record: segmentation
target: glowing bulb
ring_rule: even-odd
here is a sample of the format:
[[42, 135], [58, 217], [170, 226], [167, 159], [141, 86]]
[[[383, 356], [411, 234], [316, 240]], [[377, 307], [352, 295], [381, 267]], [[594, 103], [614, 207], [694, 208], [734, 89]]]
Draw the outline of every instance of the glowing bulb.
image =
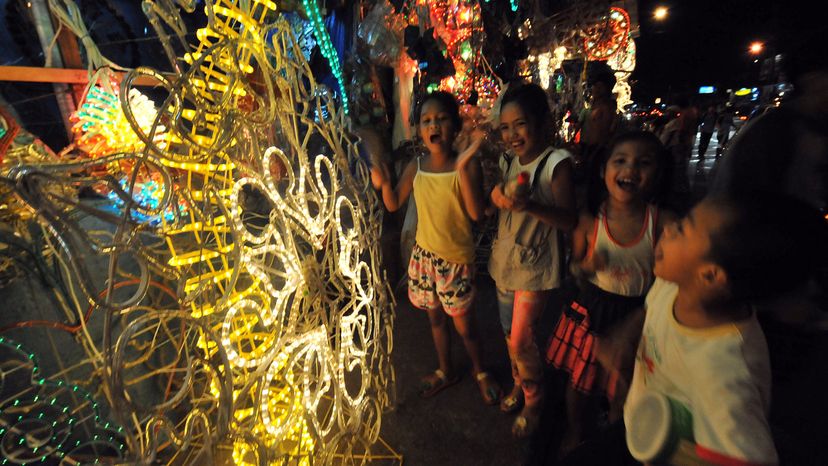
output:
[[667, 16], [669, 11], [667, 7], [663, 6], [658, 6], [654, 11], [653, 15], [655, 19], [660, 21], [666, 19]]

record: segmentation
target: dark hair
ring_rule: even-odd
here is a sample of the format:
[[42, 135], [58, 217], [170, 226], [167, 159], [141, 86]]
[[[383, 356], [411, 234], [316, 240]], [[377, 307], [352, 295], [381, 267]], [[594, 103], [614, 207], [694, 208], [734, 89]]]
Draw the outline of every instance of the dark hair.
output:
[[450, 116], [455, 131], [459, 131], [462, 127], [462, 122], [459, 111], [459, 106], [454, 96], [448, 92], [442, 91], [436, 91], [424, 96], [416, 111], [416, 120], [418, 125], [422, 112], [422, 110], [426, 102], [432, 100], [437, 101]]
[[587, 85], [591, 86], [599, 82], [606, 84], [609, 92], [611, 92], [616, 83], [616, 78], [614, 72], [605, 61], [594, 61], [588, 62], [587, 69]]
[[506, 105], [510, 103], [516, 103], [530, 119], [534, 130], [543, 134], [546, 125], [550, 123], [551, 115], [551, 111], [548, 102], [546, 93], [539, 85], [532, 83], [518, 82], [520, 83], [511, 83], [504, 95], [500, 104], [500, 113]]
[[671, 187], [673, 166], [669, 152], [654, 133], [647, 131], [631, 131], [617, 135], [600, 155], [600, 163], [594, 165], [593, 173], [589, 174], [589, 179], [587, 197], [587, 209], [596, 216], [601, 205], [607, 199], [608, 193], [605, 182], [601, 174], [616, 147], [623, 143], [631, 142], [639, 144], [653, 155], [656, 165], [656, 172], [649, 198], [646, 200], [650, 203], [660, 204], [666, 199]]
[[711, 245], [708, 258], [721, 267], [727, 274], [730, 292], [735, 299], [742, 302], [753, 302], [769, 298], [793, 290], [813, 277], [828, 258], [825, 240], [828, 236], [828, 223], [816, 209], [801, 201], [789, 196], [761, 191], [755, 191], [726, 197], [713, 197], [708, 200], [725, 214], [723, 224], [710, 234]]

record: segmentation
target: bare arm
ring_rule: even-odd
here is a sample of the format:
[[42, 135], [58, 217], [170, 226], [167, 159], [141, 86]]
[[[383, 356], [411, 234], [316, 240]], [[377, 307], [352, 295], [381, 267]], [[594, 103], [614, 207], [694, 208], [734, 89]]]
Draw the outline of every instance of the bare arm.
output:
[[643, 329], [646, 313], [644, 308], [640, 308], [631, 314], [613, 331], [608, 335], [597, 340], [595, 350], [596, 359], [608, 370], [617, 372], [622, 375], [622, 379], [628, 383], [635, 361], [635, 355]]
[[473, 160], [466, 165], [463, 169], [458, 169], [461, 191], [466, 212], [473, 221], [478, 221], [485, 216], [485, 199], [482, 190], [482, 169], [478, 160]]
[[371, 167], [372, 182], [377, 189], [381, 189], [383, 201], [387, 209], [392, 212], [397, 211], [408, 198], [413, 188], [413, 181], [417, 171], [417, 162], [414, 158], [406, 167], [395, 189], [392, 187], [390, 173], [386, 165]]
[[593, 235], [596, 220], [592, 215], [587, 212], [582, 212], [579, 218], [578, 224], [572, 236], [572, 253], [570, 265], [570, 271], [575, 278], [579, 280], [585, 280], [590, 276], [594, 275], [597, 271], [602, 270], [606, 267], [607, 263], [606, 252], [598, 251], [594, 251], [590, 256], [589, 252]]
[[471, 136], [471, 143], [458, 157], [455, 166], [458, 172], [465, 210], [469, 216], [474, 221], [478, 221], [485, 216], [486, 203], [482, 188], [482, 168], [478, 159], [475, 157], [485, 137], [485, 132], [479, 129], [475, 129]]
[[546, 224], [565, 232], [572, 231], [576, 226], [578, 218], [575, 208], [574, 190], [572, 180], [572, 163], [569, 158], [558, 163], [554, 170], [550, 185], [553, 196], [556, 202], [556, 206], [547, 206], [530, 201], [525, 203], [515, 201], [513, 209], [518, 210], [524, 210]]

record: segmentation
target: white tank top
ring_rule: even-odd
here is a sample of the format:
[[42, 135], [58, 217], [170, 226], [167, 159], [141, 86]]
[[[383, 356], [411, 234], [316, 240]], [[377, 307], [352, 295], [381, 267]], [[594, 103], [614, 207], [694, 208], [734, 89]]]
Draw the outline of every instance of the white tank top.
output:
[[592, 248], [587, 253], [591, 255], [598, 251], [605, 252], [607, 260], [607, 266], [590, 278], [591, 282], [605, 291], [624, 296], [643, 296], [647, 292], [653, 281], [654, 249], [658, 210], [653, 206], [648, 206], [640, 234], [633, 242], [626, 244], [619, 243], [611, 235], [603, 207], [596, 218], [593, 235]]

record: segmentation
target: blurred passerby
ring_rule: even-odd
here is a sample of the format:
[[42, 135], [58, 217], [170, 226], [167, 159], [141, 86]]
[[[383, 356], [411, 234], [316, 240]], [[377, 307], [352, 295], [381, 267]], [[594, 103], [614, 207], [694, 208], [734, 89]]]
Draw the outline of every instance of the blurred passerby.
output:
[[670, 119], [659, 135], [660, 139], [672, 157], [674, 167], [672, 189], [668, 205], [681, 213], [689, 206], [690, 194], [690, 187], [688, 175], [689, 161], [692, 151], [693, 139], [696, 126], [696, 116], [686, 97], [678, 100], [679, 105], [671, 105], [666, 109]]
[[730, 133], [733, 126], [733, 118], [734, 116], [731, 108], [726, 106], [719, 116], [716, 123], [717, 133], [717, 144], [716, 157], [719, 157], [722, 153], [730, 137]]
[[711, 105], [708, 108], [702, 119], [700, 127], [700, 137], [698, 147], [698, 153], [699, 159], [704, 159], [709, 145], [709, 143], [715, 130], [718, 116], [716, 112], [715, 107]]
[[589, 177], [593, 176], [593, 168], [615, 132], [617, 124], [616, 112], [617, 106], [612, 96], [612, 89], [616, 82], [613, 72], [607, 68], [607, 70], [597, 70], [587, 79], [591, 95], [590, 107], [581, 124], [580, 149], [579, 165], [582, 173]]

